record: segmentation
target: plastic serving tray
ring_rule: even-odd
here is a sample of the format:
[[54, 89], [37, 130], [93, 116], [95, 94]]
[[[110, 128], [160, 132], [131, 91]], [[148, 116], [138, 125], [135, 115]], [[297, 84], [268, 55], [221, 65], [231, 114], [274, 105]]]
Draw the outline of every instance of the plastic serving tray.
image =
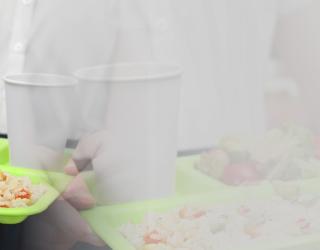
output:
[[[164, 212], [180, 206], [188, 204], [197, 205], [202, 204], [206, 205], [211, 204], [211, 205], [244, 200], [254, 198], [269, 198], [275, 195], [273, 187], [268, 183], [262, 183], [256, 186], [232, 187], [227, 186], [199, 172], [193, 168], [194, 163], [198, 156], [193, 156], [189, 157], [182, 157], [177, 160], [177, 195], [168, 199], [109, 206], [102, 206], [80, 213], [83, 217], [91, 226], [96, 233], [114, 250], [136, 250], [119, 232], [119, 227], [127, 222], [139, 223], [147, 212]], [[316, 235], [298, 238], [290, 242], [266, 242], [262, 244], [264, 247], [255, 247], [251, 250], [313, 250], [320, 249], [320, 235]], [[320, 193], [320, 180], [308, 180], [306, 181], [295, 182], [300, 188], [301, 192], [308, 193]]]
[[[259, 194], [259, 190], [253, 195], [244, 195], [243, 192], [221, 192], [218, 195], [208, 194], [193, 196], [177, 196], [169, 199], [127, 204], [119, 205], [97, 207], [93, 209], [85, 211], [81, 213], [82, 217], [88, 222], [96, 233], [114, 250], [136, 250], [125, 237], [123, 237], [119, 231], [120, 226], [129, 222], [139, 223], [147, 212], [165, 212], [184, 205], [210, 205], [234, 202], [249, 198], [270, 198], [270, 195], [263, 194]], [[314, 235], [299, 237], [294, 239], [289, 242], [269, 242], [261, 241], [256, 245], [251, 248], [241, 249], [238, 248], [234, 250], [315, 250], [319, 249], [320, 243], [320, 235]]]
[[34, 184], [41, 184], [46, 186], [47, 191], [36, 203], [31, 206], [24, 208], [0, 208], [0, 224], [16, 224], [20, 223], [28, 217], [32, 215], [38, 214], [46, 210], [56, 199], [59, 195], [59, 191], [65, 190], [64, 189], [72, 179], [72, 177], [61, 173], [55, 172], [50, 172], [25, 168], [14, 167], [9, 165], [9, 149], [7, 140], [3, 139], [0, 139], [0, 170], [8, 173], [15, 176], [25, 176], [29, 177]]
[[[189, 195], [190, 194], [208, 193], [226, 191], [231, 192], [236, 189], [240, 192], [255, 193], [258, 189], [260, 193], [262, 192], [268, 194], [274, 194], [274, 188], [272, 183], [268, 181], [262, 181], [256, 184], [248, 185], [237, 186], [233, 186], [227, 185], [203, 173], [195, 168], [195, 162], [199, 159], [200, 155], [193, 155], [195, 156], [182, 157], [177, 160], [177, 190], [179, 194]], [[309, 192], [318, 191], [320, 194], [320, 178], [314, 178], [310, 179], [301, 180], [293, 181], [283, 181], [279, 183], [288, 184], [299, 188], [302, 192]]]
[[34, 204], [30, 206], [23, 208], [0, 208], [0, 224], [18, 224], [24, 220], [28, 217], [32, 215], [38, 214], [46, 210], [49, 206], [59, 195], [58, 191], [55, 190], [52, 186], [48, 184], [48, 180], [44, 174], [38, 173], [35, 171], [30, 171], [29, 169], [25, 169], [6, 166], [0, 166], [0, 170], [8, 173], [15, 176], [27, 176], [31, 179], [34, 184], [41, 184], [46, 186], [47, 190], [45, 194]]
[[258, 187], [260, 191], [264, 193], [271, 194], [275, 193], [271, 184], [267, 182], [261, 182], [257, 185], [239, 186], [238, 187], [226, 185], [218, 180], [204, 174], [198, 170], [194, 168], [195, 162], [199, 159], [200, 155], [193, 155], [195, 156], [190, 156], [178, 158], [177, 163], [177, 193], [184, 195], [192, 195], [202, 193], [209, 193], [225, 191], [231, 192], [235, 190], [235, 189], [246, 193], [255, 193]]

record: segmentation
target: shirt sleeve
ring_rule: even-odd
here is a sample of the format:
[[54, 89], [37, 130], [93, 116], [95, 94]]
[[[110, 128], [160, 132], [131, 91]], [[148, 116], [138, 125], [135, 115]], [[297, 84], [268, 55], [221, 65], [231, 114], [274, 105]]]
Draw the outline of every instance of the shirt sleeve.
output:
[[282, 15], [288, 14], [306, 6], [313, 2], [315, 0], [279, 0], [279, 8], [280, 14], [284, 14]]

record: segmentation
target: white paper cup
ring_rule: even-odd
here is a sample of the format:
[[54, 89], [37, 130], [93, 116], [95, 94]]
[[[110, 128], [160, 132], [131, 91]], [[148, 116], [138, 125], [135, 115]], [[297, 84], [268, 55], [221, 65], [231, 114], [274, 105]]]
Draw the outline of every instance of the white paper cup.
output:
[[[92, 163], [96, 174], [96, 183], [99, 203], [106, 204], [157, 198], [170, 195], [175, 192], [175, 161], [177, 149], [177, 130], [180, 89], [181, 70], [179, 66], [159, 63], [127, 63], [93, 67], [79, 70], [75, 73], [79, 81], [80, 89], [85, 88], [86, 92], [95, 91], [96, 95], [90, 94], [102, 99], [97, 102], [105, 104], [99, 111], [93, 100], [84, 100], [86, 113], [102, 114], [97, 120], [92, 120], [92, 115], [84, 126], [84, 130], [89, 131], [93, 128], [104, 131], [103, 144]], [[82, 120], [88, 119], [84, 115]], [[86, 94], [81, 97], [86, 99]]]
[[4, 76], [6, 90], [8, 131], [10, 150], [10, 161], [11, 165], [40, 169], [41, 168], [56, 168], [62, 157], [66, 143], [67, 138], [70, 133], [70, 128], [73, 117], [71, 110], [75, 100], [75, 87], [77, 83], [76, 79], [69, 77], [56, 75], [42, 74], [17, 74]]

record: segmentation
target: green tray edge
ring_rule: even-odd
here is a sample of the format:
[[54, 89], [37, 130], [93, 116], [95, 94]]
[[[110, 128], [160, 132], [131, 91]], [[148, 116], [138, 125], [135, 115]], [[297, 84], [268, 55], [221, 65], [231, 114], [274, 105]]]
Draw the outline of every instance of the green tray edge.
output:
[[[195, 204], [199, 203], [208, 204], [208, 201], [215, 202], [229, 201], [232, 202], [244, 199], [269, 197], [275, 194], [271, 184], [266, 182], [255, 186], [249, 186], [234, 188], [218, 182], [196, 170], [193, 168], [195, 160], [197, 160], [199, 156], [180, 157], [177, 161], [177, 182], [179, 189], [175, 197], [168, 199], [118, 205], [99, 207], [82, 212], [81, 215], [90, 225], [97, 234], [114, 250], [133, 250], [135, 249], [116, 229], [125, 222], [117, 222], [117, 218], [130, 218], [137, 222], [141, 219], [144, 213], [141, 210], [141, 206], [144, 211], [152, 210], [161, 211], [185, 204]], [[297, 250], [305, 250], [304, 244], [310, 246], [314, 244], [320, 247], [320, 235], [310, 235], [279, 247], [278, 243], [269, 242], [266, 246], [260, 249]], [[296, 184], [302, 185], [302, 192], [319, 192], [320, 188], [320, 179], [315, 180], [311, 180], [296, 182]], [[101, 217], [107, 218], [101, 229]], [[204, 191], [204, 194], [192, 194]], [[193, 188], [197, 188], [195, 192], [191, 192]]]
[[0, 208], [0, 224], [16, 224], [21, 222], [27, 218], [27, 217], [41, 213], [47, 209], [58, 197], [60, 193], [56, 189], [51, 186], [48, 178], [43, 171], [38, 170], [34, 170], [23, 168], [18, 168], [6, 165], [0, 166], [0, 170], [16, 176], [27, 176], [31, 179], [33, 183], [45, 185], [47, 189], [47, 191], [36, 203], [31, 206], [24, 208]]
[[9, 161], [9, 148], [8, 141], [5, 139], [0, 139], [0, 165], [7, 164]]

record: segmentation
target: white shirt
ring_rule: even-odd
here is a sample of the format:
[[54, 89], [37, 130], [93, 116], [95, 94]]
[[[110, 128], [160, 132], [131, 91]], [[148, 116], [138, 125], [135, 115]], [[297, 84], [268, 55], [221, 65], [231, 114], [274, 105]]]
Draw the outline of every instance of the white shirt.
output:
[[[180, 149], [210, 146], [223, 133], [234, 131], [261, 131], [264, 125], [262, 84], [264, 77], [264, 69], [269, 60], [273, 31], [279, 10], [302, 1], [268, 0], [178, 0], [172, 1], [156, 0], [7, 0], [0, 0], [0, 75], [15, 72], [28, 72], [70, 74], [78, 68], [118, 61], [151, 61], [149, 60], [179, 62], [184, 68], [182, 91], [180, 126]], [[4, 90], [1, 82], [0, 87], [0, 132], [6, 131]]]

